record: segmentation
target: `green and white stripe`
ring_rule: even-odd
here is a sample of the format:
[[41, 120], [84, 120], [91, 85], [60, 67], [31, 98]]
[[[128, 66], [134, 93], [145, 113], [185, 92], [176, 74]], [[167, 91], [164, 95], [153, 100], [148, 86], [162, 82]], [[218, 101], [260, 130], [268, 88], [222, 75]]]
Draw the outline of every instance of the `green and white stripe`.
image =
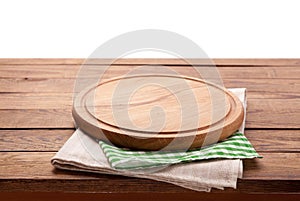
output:
[[107, 158], [111, 166], [116, 169], [130, 170], [137, 169], [151, 168], [155, 167], [162, 166], [184, 162], [188, 162], [198, 160], [221, 158], [228, 159], [239, 159], [256, 158], [260, 158], [260, 157], [246, 137], [241, 133], [237, 132], [226, 140], [217, 143], [213, 145], [190, 151], [182, 152], [174, 152], [144, 151], [133, 151], [127, 150], [113, 146], [101, 141], [99, 143]]

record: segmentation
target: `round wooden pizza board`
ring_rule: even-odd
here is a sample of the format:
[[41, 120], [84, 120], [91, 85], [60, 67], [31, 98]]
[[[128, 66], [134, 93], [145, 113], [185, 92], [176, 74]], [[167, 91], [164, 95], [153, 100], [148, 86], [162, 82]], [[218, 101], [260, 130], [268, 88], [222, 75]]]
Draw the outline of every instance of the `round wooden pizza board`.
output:
[[225, 139], [237, 130], [243, 122], [244, 114], [243, 106], [237, 97], [226, 89], [204, 80], [189, 77], [185, 77], [174, 75], [137, 75], [133, 76], [120, 77], [109, 80], [87, 88], [79, 93], [74, 100], [73, 111], [73, 117], [78, 127], [87, 134], [101, 140], [107, 141], [117, 146], [140, 150], [184, 150], [200, 147], [203, 145], [208, 145], [217, 141]]

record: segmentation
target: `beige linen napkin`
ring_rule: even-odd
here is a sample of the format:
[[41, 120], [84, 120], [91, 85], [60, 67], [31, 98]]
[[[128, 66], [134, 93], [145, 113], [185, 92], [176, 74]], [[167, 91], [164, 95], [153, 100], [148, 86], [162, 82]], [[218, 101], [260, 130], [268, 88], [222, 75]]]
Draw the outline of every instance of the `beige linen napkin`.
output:
[[[133, 177], [146, 178], [170, 183], [190, 189], [198, 191], [205, 191], [209, 192], [212, 188], [224, 189], [226, 187], [236, 188], [237, 179], [242, 177], [242, 173], [243, 169], [242, 164], [242, 160], [238, 159], [231, 160], [225, 159], [206, 160], [172, 165], [160, 170], [147, 173], [141, 173], [126, 171], [122, 171], [111, 168], [109, 163], [98, 143], [93, 139], [86, 135], [79, 129], [77, 129], [67, 142], [63, 146], [55, 156], [51, 159], [51, 163], [57, 168], [69, 170], [92, 172], [106, 174], [111, 174], [128, 176]], [[246, 89], [243, 88], [228, 89], [240, 98], [239, 99], [243, 102], [246, 113]], [[244, 117], [244, 121], [239, 131], [244, 133], [245, 121]]]

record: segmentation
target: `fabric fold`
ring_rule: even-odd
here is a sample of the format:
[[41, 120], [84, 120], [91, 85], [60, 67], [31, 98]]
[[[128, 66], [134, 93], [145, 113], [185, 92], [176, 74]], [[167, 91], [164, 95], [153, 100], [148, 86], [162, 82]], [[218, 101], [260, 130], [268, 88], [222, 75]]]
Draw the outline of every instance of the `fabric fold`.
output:
[[256, 158], [260, 157], [246, 137], [240, 132], [237, 132], [225, 140], [209, 146], [194, 150], [182, 152], [162, 152], [158, 151], [154, 152], [148, 151], [134, 151], [126, 150], [108, 144], [102, 141], [98, 141], [110, 164], [113, 168], [122, 170], [127, 169], [127, 170], [142, 169], [150, 168], [179, 163], [200, 160], [215, 159], [219, 158], [226, 159], [247, 159]]

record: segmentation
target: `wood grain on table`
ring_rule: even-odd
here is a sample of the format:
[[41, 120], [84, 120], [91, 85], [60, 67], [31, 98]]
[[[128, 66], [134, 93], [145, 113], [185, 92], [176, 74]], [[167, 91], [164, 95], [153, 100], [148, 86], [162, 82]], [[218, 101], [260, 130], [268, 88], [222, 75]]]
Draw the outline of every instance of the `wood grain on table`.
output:
[[[71, 113], [74, 86], [77, 73], [84, 61], [83, 59], [0, 59], [0, 192], [74, 192], [79, 193], [96, 192], [105, 197], [108, 194], [127, 196], [156, 193], [158, 198], [165, 193], [182, 194], [207, 197], [206, 193], [198, 193], [169, 184], [149, 180], [107, 175], [73, 172], [54, 169], [50, 163], [50, 159], [71, 135], [74, 130], [73, 121]], [[278, 193], [291, 194], [300, 193], [300, 59], [216, 59], [214, 61], [226, 87], [247, 87], [248, 106], [247, 110], [246, 135], [260, 154], [264, 156], [264, 159], [245, 160], [244, 165], [244, 178], [238, 181], [238, 189], [213, 190], [212, 196], [216, 196], [221, 193], [233, 195], [244, 193]], [[193, 75], [192, 71], [186, 69], [184, 61], [173, 59], [123, 59], [117, 61], [107, 74], [106, 79], [123, 74], [137, 65], [149, 64], [166, 65], [187, 76]], [[96, 60], [90, 66], [91, 70], [104, 68], [107, 61], [103, 60]], [[204, 61], [194, 61], [205, 70], [209, 70]]]

